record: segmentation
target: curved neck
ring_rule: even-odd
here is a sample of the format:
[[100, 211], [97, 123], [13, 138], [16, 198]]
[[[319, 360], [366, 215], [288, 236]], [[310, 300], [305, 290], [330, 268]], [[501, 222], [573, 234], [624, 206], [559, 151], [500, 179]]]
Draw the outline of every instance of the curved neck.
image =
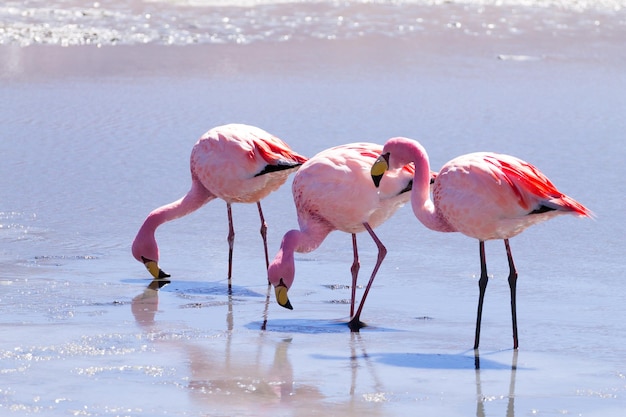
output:
[[430, 191], [430, 184], [432, 176], [428, 156], [423, 146], [416, 141], [403, 138], [397, 138], [389, 142], [387, 148], [391, 158], [397, 157], [392, 165], [402, 165], [411, 162], [415, 164], [415, 171], [411, 196], [411, 203], [414, 214], [423, 225], [431, 230], [443, 232], [451, 232], [455, 230], [445, 220], [439, 212], [431, 198]]
[[284, 236], [279, 250], [274, 259], [268, 267], [268, 279], [274, 286], [278, 285], [281, 278], [288, 289], [292, 285], [295, 275], [295, 269], [294, 252], [307, 253], [313, 251], [320, 245], [331, 230], [328, 226], [315, 225], [312, 227], [303, 227], [302, 230], [294, 229], [287, 232]]
[[157, 228], [164, 223], [179, 218], [196, 210], [215, 197], [211, 194], [198, 182], [194, 181], [190, 190], [184, 197], [172, 203], [165, 205], [154, 210], [148, 215], [138, 232], [134, 240], [132, 247], [132, 253], [136, 259], [141, 260], [142, 256], [155, 261], [158, 261], [158, 249], [154, 235]]
[[214, 198], [202, 185], [194, 181], [190, 190], [185, 196], [176, 201], [153, 210], [147, 217], [142, 227], [145, 231], [154, 233], [157, 227], [164, 223], [184, 216], [200, 208], [209, 201]]
[[308, 253], [318, 248], [327, 236], [333, 229], [326, 224], [316, 223], [318, 224], [313, 224], [304, 226], [299, 230], [293, 230], [287, 234], [289, 234], [289, 239], [293, 239], [295, 251], [299, 253]]

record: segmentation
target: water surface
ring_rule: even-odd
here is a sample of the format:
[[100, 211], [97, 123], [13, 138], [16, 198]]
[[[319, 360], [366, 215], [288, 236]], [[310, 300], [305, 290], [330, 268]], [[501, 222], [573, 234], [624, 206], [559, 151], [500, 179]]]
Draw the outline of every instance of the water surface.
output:
[[[602, 12], [616, 25], [595, 35], [572, 31], [583, 42], [572, 46], [567, 28], [549, 35], [539, 30], [529, 37], [452, 36], [446, 31], [411, 37], [385, 35], [354, 39], [305, 39], [302, 43], [271, 40], [169, 47], [159, 43], [62, 48], [52, 45], [21, 46], [20, 40], [1, 47], [0, 120], [0, 409], [7, 415], [360, 415], [526, 416], [541, 415], [621, 416], [626, 405], [624, 305], [624, 185], [626, 81], [619, 12]], [[347, 330], [349, 270], [353, 255], [348, 234], [332, 233], [317, 251], [296, 257], [296, 282], [290, 292], [294, 311], [282, 310], [271, 297], [266, 331], [260, 330], [266, 313], [266, 278], [256, 207], [245, 205], [234, 206], [236, 234], [233, 295], [227, 293], [226, 205], [216, 200], [190, 216], [162, 226], [157, 232], [162, 265], [174, 281], [159, 292], [148, 289], [148, 272], [130, 256], [131, 241], [149, 210], [183, 196], [189, 186], [188, 153], [198, 137], [212, 126], [232, 122], [253, 123], [279, 136], [307, 156], [337, 144], [363, 140], [381, 143], [395, 134], [413, 137], [425, 144], [434, 170], [456, 155], [481, 149], [510, 153], [535, 163], [563, 191], [587, 205], [598, 217], [594, 220], [562, 217], [530, 229], [510, 241], [520, 275], [518, 287], [519, 353], [512, 352], [505, 252], [501, 242], [487, 242], [487, 256], [492, 277], [487, 291], [478, 371], [472, 347], [477, 294], [478, 244], [465, 236], [431, 233], [418, 224], [408, 206], [376, 231], [389, 250], [362, 315], [369, 326], [356, 335]], [[263, 202], [273, 256], [285, 231], [297, 226], [289, 183]], [[362, 283], [375, 263], [376, 247], [366, 235], [359, 236]], [[482, 19], [460, 7], [459, 22]], [[565, 11], [584, 20], [596, 11]], [[140, 7], [182, 7], [149, 2]]]

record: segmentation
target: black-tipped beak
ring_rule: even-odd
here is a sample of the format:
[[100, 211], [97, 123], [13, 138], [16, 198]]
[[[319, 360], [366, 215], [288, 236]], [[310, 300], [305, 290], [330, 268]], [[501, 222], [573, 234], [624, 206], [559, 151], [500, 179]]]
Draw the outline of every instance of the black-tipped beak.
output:
[[383, 175], [372, 175], [372, 179], [376, 187], [379, 187], [380, 183], [381, 180]]
[[374, 183], [376, 187], [379, 187], [382, 178], [384, 174], [389, 168], [389, 153], [380, 155], [372, 166], [371, 171], [371, 176]]
[[281, 278], [279, 284], [275, 288], [276, 299], [279, 305], [290, 310], [294, 310], [288, 298], [288, 289]]
[[161, 270], [158, 265], [156, 261], [151, 260], [142, 256], [141, 258], [143, 262], [147, 269], [150, 273], [155, 279], [165, 279], [170, 277], [170, 275]]

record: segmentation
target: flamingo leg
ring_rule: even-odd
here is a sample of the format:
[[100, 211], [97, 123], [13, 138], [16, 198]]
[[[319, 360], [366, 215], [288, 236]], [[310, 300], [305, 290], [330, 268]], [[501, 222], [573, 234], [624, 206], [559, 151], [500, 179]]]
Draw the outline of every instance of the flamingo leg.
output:
[[358, 273], [360, 268], [360, 264], [358, 254], [356, 234], [353, 233], [352, 236], [353, 249], [354, 259], [351, 269], [352, 279], [351, 294], [350, 317], [354, 316], [354, 310], [356, 295], [356, 290]]
[[268, 318], [270, 301], [271, 288], [272, 288], [271, 284], [268, 279], [268, 285], [266, 295], [264, 310], [263, 317], [263, 321], [261, 325], [261, 330], [265, 331], [267, 327]]
[[509, 265], [510, 271], [508, 279], [510, 289], [511, 299], [512, 324], [513, 334], [514, 349], [518, 349], [518, 336], [517, 325], [516, 302], [516, 285], [518, 276], [513, 260], [508, 239], [504, 239], [505, 246]]
[[368, 223], [364, 221], [363, 225], [370, 235], [378, 247], [378, 254], [377, 261], [373, 270], [371, 276], [365, 289], [357, 311], [348, 324], [352, 332], [356, 332], [365, 325], [360, 321], [360, 317], [365, 301], [378, 270], [384, 259], [387, 253], [387, 249], [376, 235]]
[[[257, 204], [259, 214], [261, 223], [260, 233], [263, 240], [265, 256], [266, 264], [266, 269], [269, 268], [269, 260], [267, 244], [267, 227], [262, 210], [260, 200]], [[271, 284], [268, 278], [268, 284], [266, 298], [264, 314], [264, 320], [261, 327], [261, 330], [266, 330], [266, 328], [268, 317], [269, 305], [271, 288]]]
[[475, 337], [474, 349], [478, 349], [480, 337], [481, 320], [482, 316], [483, 304], [485, 292], [487, 286], [488, 280], [487, 270], [485, 256], [484, 241], [480, 241], [479, 244], [480, 257], [481, 269], [481, 276], [479, 280], [479, 298], [477, 314]]
[[269, 260], [267, 244], [267, 224], [266, 224], [262, 210], [260, 200], [257, 204], [259, 214], [261, 223], [260, 233], [262, 237], [264, 246], [266, 265], [266, 270], [269, 266]]
[[233, 225], [231, 204], [227, 202], [227, 210], [229, 225], [229, 233], [227, 239], [229, 245], [228, 268], [228, 289], [229, 295], [232, 291], [232, 264], [233, 254], [234, 240], [235, 234]]

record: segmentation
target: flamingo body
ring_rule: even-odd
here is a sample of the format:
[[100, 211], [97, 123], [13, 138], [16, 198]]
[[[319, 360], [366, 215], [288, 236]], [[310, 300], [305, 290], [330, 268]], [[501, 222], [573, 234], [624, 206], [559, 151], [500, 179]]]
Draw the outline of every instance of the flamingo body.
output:
[[392, 138], [386, 142], [381, 156], [372, 167], [371, 172], [375, 185], [386, 168], [393, 169], [410, 162], [415, 163], [415, 174], [411, 198], [411, 204], [415, 215], [427, 228], [442, 232], [459, 232], [479, 240], [481, 271], [480, 288], [474, 349], [478, 349], [483, 301], [488, 279], [483, 241], [495, 239], [504, 240], [510, 270], [508, 281], [510, 286], [514, 349], [518, 347], [516, 308], [516, 290], [517, 274], [509, 246], [509, 240], [530, 226], [547, 220], [561, 214], [571, 214], [583, 217], [592, 217], [591, 211], [573, 199], [560, 192], [548, 178], [532, 165], [515, 157], [498, 153], [481, 152], [462, 155], [444, 164], [434, 181], [431, 198], [429, 187], [430, 166], [426, 150], [416, 141], [405, 138]]
[[302, 165], [294, 177], [292, 188], [294, 201], [296, 206], [299, 230], [291, 230], [286, 233], [276, 256], [268, 268], [268, 279], [276, 288], [277, 300], [283, 307], [292, 308], [286, 293], [293, 283], [295, 275], [294, 252], [305, 253], [315, 250], [332, 230], [339, 230], [353, 235], [354, 254], [351, 316], [354, 308], [354, 293], [359, 264], [356, 246], [356, 234], [367, 230], [379, 248], [379, 258], [357, 313], [351, 322], [356, 324], [368, 290], [386, 251], [372, 230], [391, 217], [399, 207], [408, 202], [413, 170], [411, 165], [387, 172], [379, 193], [372, 182], [369, 169], [381, 152], [383, 146], [370, 143], [355, 143], [333, 147], [319, 153]]
[[369, 143], [354, 143], [335, 147], [322, 151], [300, 168], [298, 175], [294, 176], [292, 189], [300, 226], [306, 227], [315, 223], [324, 224], [335, 230], [351, 233], [359, 233], [365, 231], [364, 222], [368, 222], [372, 228], [376, 228], [393, 215], [395, 211], [409, 200], [410, 193], [403, 194], [412, 178], [412, 171], [408, 166], [406, 170], [397, 170], [388, 173], [387, 178], [383, 183], [379, 194], [371, 182], [369, 170], [372, 164], [380, 154], [383, 146]]
[[212, 195], [229, 203], [256, 203], [283, 185], [292, 169], [304, 163], [307, 159], [292, 151], [283, 141], [257, 127], [238, 124], [231, 124], [211, 129], [200, 138], [192, 149], [190, 163], [192, 178], [197, 179]]
[[229, 287], [231, 275], [234, 234], [230, 203], [257, 203], [262, 225], [261, 232], [264, 242], [267, 264], [267, 246], [264, 232], [266, 227], [259, 201], [281, 186], [292, 172], [305, 162], [306, 158], [291, 150], [288, 145], [278, 138], [257, 127], [241, 124], [230, 124], [213, 128], [204, 134], [193, 147], [190, 159], [190, 166], [192, 182], [189, 192], [181, 199], [153, 210], [147, 217], [138, 232], [132, 244], [132, 253], [135, 258], [144, 263], [154, 278], [169, 278], [158, 266], [159, 252], [155, 237], [155, 231], [162, 224], [193, 212], [215, 198], [220, 198], [227, 203], [229, 222]]
[[454, 230], [482, 241], [512, 238], [528, 227], [565, 213], [588, 215], [588, 211], [581, 205], [558, 191], [548, 178], [532, 165], [515, 157], [502, 154], [480, 152], [460, 156], [446, 163], [441, 169], [433, 186], [433, 198], [435, 210], [440, 212], [448, 225]]

